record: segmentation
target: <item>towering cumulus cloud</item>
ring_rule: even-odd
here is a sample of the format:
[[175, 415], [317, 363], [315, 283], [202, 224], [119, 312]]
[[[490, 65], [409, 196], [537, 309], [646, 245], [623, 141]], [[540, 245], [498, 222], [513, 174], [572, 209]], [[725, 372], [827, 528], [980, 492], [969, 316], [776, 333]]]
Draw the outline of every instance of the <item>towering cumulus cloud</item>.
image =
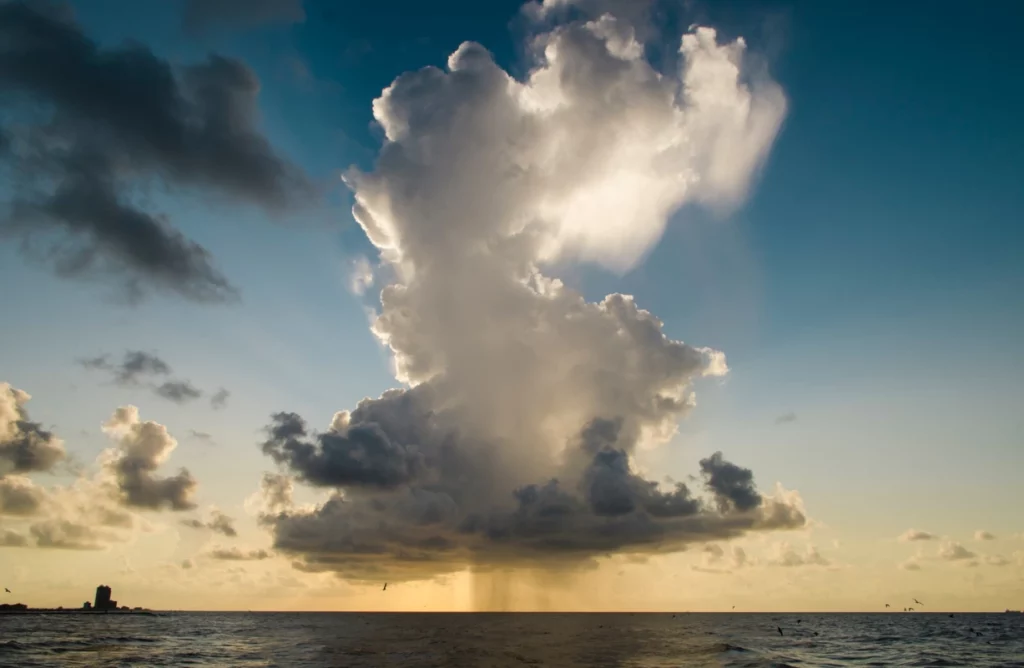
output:
[[293, 412], [275, 414], [262, 450], [304, 484], [338, 490], [330, 500], [310, 510], [277, 504], [262, 517], [274, 533], [276, 550], [295, 556], [303, 569], [328, 570], [356, 579], [427, 577], [463, 567], [569, 565], [615, 552], [661, 552], [682, 549], [689, 543], [735, 537], [752, 530], [797, 527], [805, 522], [795, 493], [766, 498], [755, 489], [752, 473], [715, 454], [701, 462], [706, 494], [682, 484], [666, 490], [639, 474], [633, 460], [638, 446], [665, 443], [694, 404], [693, 381], [727, 373], [724, 353], [667, 337], [660, 320], [625, 295], [613, 294], [594, 304], [543, 272], [556, 262], [593, 261], [617, 271], [632, 267], [659, 238], [671, 215], [687, 202], [726, 207], [740, 203], [784, 116], [785, 98], [775, 83], [745, 84], [741, 78], [742, 41], [721, 45], [712, 29], [700, 28], [681, 37], [682, 70], [672, 77], [652, 69], [630, 23], [607, 14], [543, 28], [532, 42], [535, 65], [523, 82], [511, 78], [480, 45], [465, 42], [448, 60], [447, 69], [429, 68], [401, 75], [373, 104], [374, 115], [387, 135], [373, 172], [351, 171], [345, 178], [355, 194], [354, 215], [381, 256], [388, 277], [373, 331], [393, 352], [397, 380], [407, 385], [335, 415], [327, 430], [319, 433]]
[[170, 477], [160, 477], [153, 474], [177, 446], [177, 442], [168, 432], [165, 426], [152, 421], [141, 421], [137, 407], [131, 405], [119, 407], [103, 426], [103, 431], [117, 441], [118, 447], [106, 452], [106, 467], [114, 477], [121, 500], [127, 506], [149, 509], [189, 510], [195, 507], [192, 498], [198, 483], [187, 469], [181, 469], [178, 474]]

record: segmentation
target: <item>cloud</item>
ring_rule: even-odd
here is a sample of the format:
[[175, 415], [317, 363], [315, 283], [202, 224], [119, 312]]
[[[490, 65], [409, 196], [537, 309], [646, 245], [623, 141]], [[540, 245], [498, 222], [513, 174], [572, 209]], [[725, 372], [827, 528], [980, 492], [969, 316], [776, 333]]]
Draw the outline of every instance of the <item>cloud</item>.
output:
[[23, 535], [14, 531], [6, 529], [0, 529], [0, 547], [27, 547], [29, 543], [27, 538]]
[[38, 514], [44, 505], [46, 498], [45, 492], [28, 478], [22, 476], [11, 475], [0, 477], [0, 515], [15, 516], [30, 516]]
[[373, 269], [368, 259], [362, 256], [355, 259], [351, 264], [349, 276], [349, 290], [356, 295], [361, 296], [373, 285], [374, 279]]
[[180, 564], [181, 569], [185, 570], [192, 569], [194, 565], [193, 559], [184, 559]]
[[164, 426], [152, 421], [141, 422], [137, 407], [129, 405], [118, 408], [103, 426], [103, 431], [117, 441], [117, 448], [107, 451], [106, 467], [115, 478], [122, 503], [128, 506], [157, 510], [165, 508], [176, 511], [189, 510], [196, 506], [191, 499], [197, 485], [196, 479], [183, 467], [176, 476], [158, 477], [153, 474], [177, 446], [177, 441], [171, 437]]
[[293, 506], [294, 481], [290, 476], [272, 473], [264, 473], [261, 482], [259, 491], [247, 502], [249, 506], [259, 513], [271, 516], [289, 509]]
[[154, 391], [157, 395], [174, 402], [181, 404], [200, 397], [202, 392], [186, 381], [169, 381], [157, 386]]
[[1001, 555], [989, 555], [985, 557], [985, 562], [990, 565], [1000, 567], [1009, 565], [1013, 562]]
[[938, 556], [942, 559], [949, 561], [955, 561], [973, 559], [977, 557], [977, 555], [964, 547], [959, 542], [948, 542], [939, 547]]
[[995, 540], [996, 536], [990, 532], [983, 530], [977, 530], [974, 534], [974, 539], [977, 541], [988, 541]]
[[808, 544], [803, 553], [797, 552], [787, 543], [780, 543], [775, 546], [775, 556], [769, 561], [774, 565], [785, 567], [815, 566], [828, 566], [831, 562], [822, 556], [815, 546]]
[[177, 69], [137, 42], [106, 49], [87, 36], [71, 18], [46, 11], [44, 5], [15, 1], [0, 4], [0, 94], [13, 103], [8, 111], [18, 122], [0, 153], [0, 172], [9, 178], [11, 198], [0, 210], [0, 229], [5, 237], [20, 240], [22, 249], [51, 265], [59, 276], [76, 279], [91, 277], [117, 280], [128, 300], [139, 300], [150, 290], [168, 291], [199, 302], [236, 301], [238, 292], [214, 265], [208, 251], [173, 228], [165, 216], [143, 209], [141, 203], [153, 186], [176, 191], [221, 196], [278, 211], [297, 204], [311, 192], [306, 178], [297, 167], [278, 156], [258, 128], [258, 78], [243, 62], [213, 54], [200, 63]]
[[214, 509], [211, 513], [210, 519], [204, 522], [197, 519], [190, 519], [182, 520], [181, 524], [188, 527], [196, 529], [207, 529], [223, 535], [227, 537], [233, 537], [237, 536], [237, 531], [234, 527], [234, 520], [229, 516], [218, 510]]
[[0, 384], [0, 478], [12, 473], [24, 473], [49, 471], [67, 457], [62, 441], [49, 431], [44, 430], [40, 424], [30, 420], [24, 406], [31, 398], [29, 394], [4, 382]]
[[171, 370], [170, 366], [163, 360], [154, 354], [136, 350], [127, 350], [124, 355], [122, 361], [118, 363], [112, 363], [107, 355], [102, 355], [94, 358], [82, 360], [80, 364], [87, 369], [102, 370], [112, 373], [117, 384], [130, 385], [138, 383], [142, 378], [169, 374]]
[[783, 491], [768, 497], [757, 491], [752, 472], [715, 454], [701, 461], [702, 487], [662, 486], [640, 474], [636, 459], [641, 450], [668, 443], [695, 402], [695, 384], [729, 372], [723, 352], [670, 338], [659, 319], [627, 295], [612, 294], [594, 303], [549, 274], [555, 266], [589, 261], [621, 273], [636, 265], [660, 238], [672, 215], [690, 203], [723, 212], [741, 204], [778, 131], [787, 104], [779, 86], [742, 70], [743, 42], [720, 43], [714, 31], [703, 27], [677, 38], [684, 65], [677, 74], [658, 72], [646, 61], [630, 22], [609, 15], [594, 21], [552, 22], [528, 44], [532, 68], [523, 80], [512, 79], [479, 44], [463, 43], [443, 68], [430, 67], [400, 75], [373, 103], [373, 114], [386, 136], [372, 173], [351, 169], [344, 178], [354, 193], [354, 216], [379, 254], [384, 284], [372, 330], [392, 353], [396, 379], [406, 385], [336, 414], [327, 432], [316, 432], [299, 414], [283, 411], [273, 415], [262, 450], [298, 482], [332, 491], [332, 497], [313, 508], [284, 508], [260, 518], [273, 534], [275, 550], [293, 557], [300, 568], [360, 579], [432, 577], [452, 570], [509, 566], [574, 567], [613, 553], [658, 554], [760, 531], [800, 528], [807, 522], [798, 495]]
[[909, 529], [898, 538], [902, 542], [907, 542], [938, 540], [939, 537], [937, 535], [924, 531], [913, 529]]
[[[183, 404], [201, 397], [204, 393], [186, 380], [168, 380], [157, 383], [154, 379], [173, 373], [170, 365], [155, 354], [137, 350], [127, 350], [120, 362], [111, 362], [110, 355], [105, 354], [94, 358], [81, 360], [80, 364], [87, 369], [108, 372], [112, 377], [112, 382], [124, 386], [133, 386], [142, 385], [148, 387], [157, 396], [179, 404]], [[211, 403], [216, 409], [225, 402], [228, 394], [227, 390], [222, 389], [211, 398]]]
[[230, 393], [227, 389], [221, 388], [211, 396], [210, 403], [211, 407], [215, 410], [219, 410], [226, 407], [229, 396], [230, 398]]
[[191, 429], [188, 433], [188, 437], [194, 440], [210, 445], [214, 445], [215, 443], [213, 436], [208, 433]]
[[920, 571], [921, 567], [917, 559], [912, 557], [899, 564], [899, 568], [903, 570], [912, 571]]
[[216, 560], [237, 561], [262, 560], [270, 558], [271, 554], [267, 551], [263, 549], [245, 551], [235, 547], [225, 548], [215, 549], [209, 552], [208, 556]]
[[186, 31], [194, 34], [219, 26], [227, 26], [245, 28], [274, 23], [301, 23], [305, 21], [306, 16], [302, 0], [185, 0], [183, 23]]
[[73, 550], [98, 550], [103, 548], [104, 535], [86, 524], [82, 524], [67, 520], [47, 520], [30, 526], [30, 532], [35, 539], [36, 546], [40, 548], [66, 549]]
[[789, 423], [796, 422], [798, 418], [796, 413], [792, 412], [789, 412], [779, 416], [774, 420], [776, 425]]

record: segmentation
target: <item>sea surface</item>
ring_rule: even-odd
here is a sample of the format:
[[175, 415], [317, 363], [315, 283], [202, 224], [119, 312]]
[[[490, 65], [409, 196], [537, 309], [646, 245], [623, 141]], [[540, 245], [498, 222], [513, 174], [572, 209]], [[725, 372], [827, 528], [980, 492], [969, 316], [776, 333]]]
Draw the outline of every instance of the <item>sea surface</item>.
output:
[[163, 613], [155, 617], [127, 615], [0, 615], [0, 666], [236, 666], [240, 667], [481, 666], [593, 666], [626, 667], [723, 666], [1024, 666], [1024, 615], [988, 614], [771, 614], [419, 614], [297, 613]]

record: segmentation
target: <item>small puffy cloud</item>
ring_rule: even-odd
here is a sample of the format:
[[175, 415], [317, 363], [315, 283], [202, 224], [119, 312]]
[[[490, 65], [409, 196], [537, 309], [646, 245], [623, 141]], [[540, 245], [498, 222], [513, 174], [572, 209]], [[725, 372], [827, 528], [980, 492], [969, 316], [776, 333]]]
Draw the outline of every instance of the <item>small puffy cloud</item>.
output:
[[192, 569], [194, 567], [194, 563], [192, 559], [184, 559], [180, 564], [180, 568], [184, 570]]
[[63, 442], [52, 433], [42, 428], [40, 424], [30, 420], [24, 406], [32, 398], [29, 394], [4, 382], [0, 384], [0, 477], [12, 474], [49, 471], [66, 457]]
[[223, 535], [227, 537], [233, 537], [237, 536], [237, 531], [234, 526], [234, 521], [231, 517], [216, 509], [212, 509], [209, 520], [204, 521], [193, 518], [180, 521], [184, 526], [196, 529], [206, 529]]
[[118, 408], [102, 429], [117, 442], [117, 448], [107, 451], [106, 468], [115, 478], [122, 502], [128, 506], [151, 509], [190, 510], [196, 506], [191, 499], [197, 485], [196, 481], [186, 469], [182, 468], [176, 476], [160, 477], [153, 474], [168, 458], [177, 445], [177, 441], [168, 433], [166, 427], [153, 421], [141, 421], [136, 407], [129, 405]]
[[200, 397], [203, 393], [187, 381], [168, 381], [157, 386], [154, 391], [157, 395], [176, 403], [182, 404]]
[[996, 536], [990, 532], [985, 530], [977, 530], [974, 534], [974, 539], [977, 541], [988, 541], [995, 540]]
[[927, 541], [936, 540], [940, 537], [935, 534], [920, 530], [914, 529], [909, 529], [898, 538], [902, 542], [906, 542]]
[[87, 369], [101, 370], [112, 374], [114, 382], [123, 385], [133, 385], [145, 379], [170, 373], [171, 369], [169, 365], [155, 354], [137, 350], [127, 350], [120, 362], [111, 362], [110, 356], [106, 354], [93, 358], [80, 360], [80, 364]]
[[220, 548], [212, 550], [208, 553], [209, 557], [216, 560], [233, 561], [241, 561], [262, 560], [270, 558], [272, 556], [268, 551], [263, 549], [243, 550], [235, 547], [229, 548]]
[[374, 279], [373, 269], [368, 259], [361, 256], [351, 262], [349, 274], [349, 281], [348, 286], [350, 291], [356, 295], [361, 296], [373, 285]]
[[775, 424], [779, 425], [789, 423], [796, 422], [798, 418], [797, 414], [794, 412], [789, 412], [779, 416], [775, 420]]
[[899, 568], [903, 570], [910, 571], [921, 571], [921, 566], [919, 562], [916, 558], [912, 557], [904, 561], [899, 564]]
[[828, 566], [831, 562], [822, 556], [818, 550], [814, 545], [808, 544], [805, 548], [803, 552], [799, 552], [787, 543], [783, 542], [775, 545], [775, 554], [768, 562], [774, 565], [785, 567], [816, 566]]
[[942, 559], [949, 561], [957, 561], [973, 559], [978, 556], [963, 546], [958, 542], [951, 541], [943, 544], [939, 549], [938, 556]]
[[1000, 567], [1009, 565], [1013, 562], [1006, 558], [1001, 555], [989, 555], [985, 557], [985, 561], [988, 565]]
[[[110, 374], [113, 383], [124, 386], [146, 386], [157, 396], [179, 404], [183, 404], [201, 397], [205, 393], [187, 380], [173, 379], [159, 381], [155, 379], [171, 374], [172, 370], [169, 364], [154, 353], [137, 350], [127, 350], [119, 362], [112, 362], [110, 356], [106, 354], [90, 359], [80, 360], [80, 364], [87, 369], [102, 371]], [[211, 399], [211, 403], [221, 403], [227, 399], [226, 390], [222, 390]], [[221, 398], [221, 392], [225, 393]]]
[[190, 429], [188, 433], [188, 438], [205, 444], [212, 445], [216, 444], [211, 433]]
[[211, 396], [210, 403], [211, 407], [215, 410], [219, 410], [226, 407], [230, 394], [228, 390], [224, 388], [221, 388]]

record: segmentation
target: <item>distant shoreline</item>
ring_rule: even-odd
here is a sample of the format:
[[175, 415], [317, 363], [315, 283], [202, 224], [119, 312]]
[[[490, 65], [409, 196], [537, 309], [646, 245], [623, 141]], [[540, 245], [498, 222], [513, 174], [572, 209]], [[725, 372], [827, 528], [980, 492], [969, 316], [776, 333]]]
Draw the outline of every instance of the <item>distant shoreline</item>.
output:
[[35, 614], [82, 615], [133, 615], [158, 616], [156, 612], [148, 610], [96, 610], [74, 609], [44, 609], [28, 608], [20, 610], [0, 610], [0, 615], [30, 615]]

